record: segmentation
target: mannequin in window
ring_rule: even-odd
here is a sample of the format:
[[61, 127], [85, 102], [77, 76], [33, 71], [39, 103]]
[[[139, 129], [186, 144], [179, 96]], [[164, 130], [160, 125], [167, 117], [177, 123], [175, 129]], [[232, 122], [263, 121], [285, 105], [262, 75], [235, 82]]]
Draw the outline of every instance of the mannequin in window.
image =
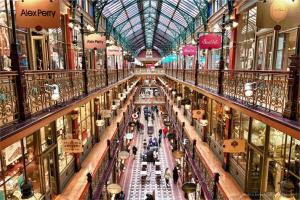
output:
[[6, 71], [11, 71], [11, 61], [9, 57], [10, 52], [10, 48], [9, 45], [10, 45], [8, 37], [8, 29], [4, 27], [7, 27], [7, 23], [6, 25], [7, 19], [6, 14], [5, 12], [1, 12], [0, 15], [0, 56], [2, 60], [2, 64], [1, 68]]

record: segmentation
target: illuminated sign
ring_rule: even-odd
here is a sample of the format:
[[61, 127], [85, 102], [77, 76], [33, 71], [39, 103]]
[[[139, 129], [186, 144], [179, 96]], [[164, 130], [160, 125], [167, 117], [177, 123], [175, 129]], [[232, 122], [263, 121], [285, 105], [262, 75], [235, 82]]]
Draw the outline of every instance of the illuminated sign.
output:
[[197, 47], [194, 45], [187, 45], [183, 47], [182, 50], [184, 56], [191, 56], [195, 55], [197, 51]]
[[214, 33], [210, 33], [210, 34], [200, 36], [199, 39], [199, 45], [201, 49], [217, 49], [221, 48], [222, 42], [222, 38], [221, 36]]
[[96, 34], [91, 34], [86, 36], [85, 39], [85, 48], [90, 49], [104, 49], [106, 46], [106, 37], [104, 36], [102, 36], [99, 34], [94, 33]]
[[15, 2], [16, 4], [16, 24], [18, 27], [27, 28], [35, 28], [38, 30], [50, 28], [56, 28], [60, 27], [60, 1], [58, 0], [44, 0], [41, 4], [41, 0], [28, 0], [22, 1], [20, 0]]

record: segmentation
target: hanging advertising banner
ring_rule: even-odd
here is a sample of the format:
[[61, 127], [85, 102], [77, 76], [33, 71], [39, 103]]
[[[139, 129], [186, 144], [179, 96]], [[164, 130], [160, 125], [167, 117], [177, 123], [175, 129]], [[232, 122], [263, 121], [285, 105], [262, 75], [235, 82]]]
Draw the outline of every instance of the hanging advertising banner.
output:
[[226, 153], [240, 153], [245, 152], [245, 146], [246, 148], [245, 140], [243, 139], [227, 139], [229, 140], [224, 140], [223, 147], [223, 152]]
[[300, 1], [286, 0], [269, 0], [264, 3], [262, 2], [257, 3], [257, 17], [256, 24], [257, 28], [273, 28], [277, 25], [281, 26], [281, 29], [293, 28], [298, 26], [299, 25]]
[[114, 45], [112, 46], [108, 46], [107, 49], [107, 56], [118, 56], [122, 55], [122, 48]]
[[83, 145], [82, 140], [78, 139], [65, 139], [62, 141], [64, 152], [67, 153], [82, 153], [83, 151]]
[[40, 30], [50, 28], [56, 28], [60, 27], [60, 0], [43, 0], [42, 4], [40, 0], [27, 0], [23, 1], [19, 0], [20, 1], [15, 1], [16, 13], [16, 23], [17, 27], [26, 28], [34, 28], [38, 30]]
[[200, 49], [217, 49], [221, 48], [222, 42], [222, 36], [220, 35], [218, 35], [214, 33], [208, 33], [210, 34], [203, 35], [199, 37], [199, 45]]
[[183, 55], [186, 56], [193, 56], [195, 55], [197, 51], [197, 47], [194, 45], [189, 44], [185, 46], [182, 48]]
[[101, 35], [102, 34], [93, 33], [95, 34], [90, 34], [85, 37], [85, 48], [90, 49], [104, 49], [106, 46], [106, 37]]

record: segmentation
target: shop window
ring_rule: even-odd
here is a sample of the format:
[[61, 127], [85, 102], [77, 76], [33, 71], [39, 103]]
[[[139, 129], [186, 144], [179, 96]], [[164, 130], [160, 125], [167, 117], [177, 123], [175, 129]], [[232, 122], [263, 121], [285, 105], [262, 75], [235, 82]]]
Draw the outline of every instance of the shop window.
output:
[[212, 104], [212, 112], [211, 129], [211, 133], [212, 139], [220, 144], [221, 144], [224, 138], [224, 131], [225, 127], [224, 118], [224, 113], [222, 104], [219, 103], [215, 101], [213, 101]]
[[46, 151], [50, 146], [54, 144], [53, 139], [53, 126], [54, 125], [50, 124], [46, 126], [41, 128], [40, 130], [40, 134], [41, 146], [42, 151]]
[[[243, 139], [248, 140], [249, 124], [249, 120], [250, 120], [249, 116], [235, 110], [233, 110], [232, 125], [232, 138], [235, 139]], [[241, 166], [245, 171], [246, 169], [246, 153], [239, 153], [237, 154], [233, 154], [232, 157], [236, 162], [239, 166]]]
[[288, 179], [294, 185], [295, 189], [294, 190], [295, 194], [294, 196], [296, 200], [300, 198], [299, 190], [300, 191], [299, 185], [300, 183], [300, 160], [299, 162], [300, 156], [300, 141], [293, 138], [271, 127], [270, 132], [270, 144], [269, 148], [270, 152], [269, 164], [268, 177], [268, 186], [265, 195], [272, 197], [277, 193], [280, 192], [280, 184], [283, 180]]
[[239, 21], [239, 25], [237, 31], [237, 54], [236, 52], [237, 67], [241, 69], [253, 69], [254, 61], [255, 38], [256, 28], [256, 7], [253, 8], [240, 14]]
[[251, 139], [251, 143], [255, 145], [263, 151], [265, 142], [266, 126], [267, 125], [255, 119], [253, 119], [252, 124]]
[[61, 117], [56, 120], [57, 139], [58, 150], [59, 164], [59, 171], [61, 172], [70, 164], [73, 159], [73, 154], [65, 153], [63, 148], [62, 141], [65, 139], [71, 139], [73, 138], [72, 133], [72, 124], [71, 115], [68, 115]]
[[49, 29], [49, 46], [50, 56], [51, 68], [54, 69], [65, 69], [65, 53], [66, 45], [64, 41], [63, 32], [61, 28], [57, 28], [59, 29]]
[[283, 60], [283, 56], [284, 42], [284, 36], [280, 36], [278, 39], [277, 49], [276, 54], [276, 60], [275, 69], [278, 70], [282, 69]]
[[80, 108], [79, 126], [79, 139], [81, 139], [82, 140], [84, 145], [86, 144], [88, 140], [91, 136], [91, 116], [90, 103], [89, 103], [82, 105]]

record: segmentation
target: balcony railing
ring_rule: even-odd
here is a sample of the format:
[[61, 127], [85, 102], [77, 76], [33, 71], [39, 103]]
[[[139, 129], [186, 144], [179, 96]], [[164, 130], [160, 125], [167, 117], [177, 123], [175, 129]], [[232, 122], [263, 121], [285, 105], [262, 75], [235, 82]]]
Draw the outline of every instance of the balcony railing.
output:
[[[223, 95], [231, 99], [245, 103], [247, 105], [257, 106], [267, 111], [270, 111], [278, 113], [283, 113], [284, 107], [287, 100], [288, 83], [289, 71], [258, 71], [226, 70], [222, 70], [223, 78], [222, 82], [223, 90]], [[198, 70], [197, 77], [197, 86], [211, 92], [216, 93], [218, 92], [218, 82], [219, 70]], [[172, 75], [172, 69], [167, 69], [166, 71], [168, 75], [172, 76], [180, 80], [184, 80], [192, 84], [196, 84], [196, 79], [195, 70], [187, 70], [183, 73], [183, 69], [174, 70]], [[250, 84], [253, 89], [253, 95], [246, 95], [245, 87], [246, 83]]]
[[16, 81], [17, 73], [15, 72], [1, 72], [0, 75], [0, 126], [8, 123], [17, 121], [19, 119], [18, 104]]
[[[35, 115], [41, 112], [48, 111], [54, 107], [66, 104], [66, 103], [77, 99], [85, 94], [85, 85], [87, 85], [87, 92], [92, 92], [100, 89], [106, 86], [106, 74], [105, 70], [95, 69], [90, 69], [85, 72], [84, 70], [59, 70], [37, 71], [32, 71], [26, 70], [24, 74], [26, 82], [26, 91], [25, 96], [27, 105], [31, 114]], [[17, 80], [18, 72], [0, 72], [0, 127], [6, 126], [19, 120], [18, 101]], [[117, 70], [108, 70], [108, 84], [112, 84], [117, 83]], [[128, 69], [118, 71], [119, 76], [118, 81], [127, 78], [131, 74]], [[87, 77], [87, 83], [85, 81], [85, 74]]]
[[165, 74], [165, 69], [163, 68], [153, 68], [155, 69], [151, 68], [133, 68], [134, 75], [135, 73], [136, 75], [143, 74]]

